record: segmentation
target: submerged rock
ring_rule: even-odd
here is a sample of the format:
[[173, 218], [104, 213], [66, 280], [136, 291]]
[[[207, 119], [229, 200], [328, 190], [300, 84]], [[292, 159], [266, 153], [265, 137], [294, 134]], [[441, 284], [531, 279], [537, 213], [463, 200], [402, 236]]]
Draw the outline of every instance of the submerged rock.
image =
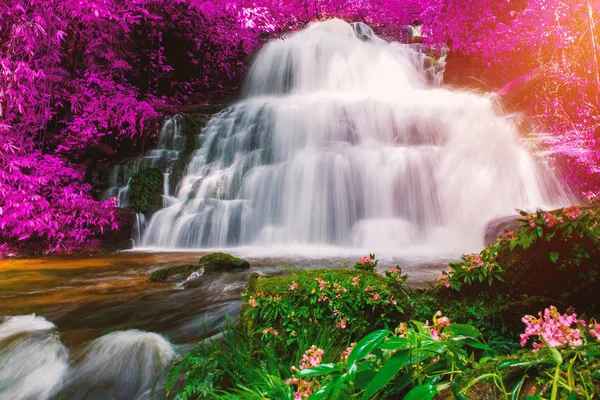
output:
[[229, 254], [220, 252], [216, 252], [200, 257], [198, 264], [187, 264], [164, 267], [152, 272], [149, 279], [154, 282], [180, 282], [192, 279], [196, 279], [201, 276], [207, 273], [220, 272], [228, 272], [239, 269], [246, 269], [250, 267], [249, 262], [243, 259], [235, 257]]

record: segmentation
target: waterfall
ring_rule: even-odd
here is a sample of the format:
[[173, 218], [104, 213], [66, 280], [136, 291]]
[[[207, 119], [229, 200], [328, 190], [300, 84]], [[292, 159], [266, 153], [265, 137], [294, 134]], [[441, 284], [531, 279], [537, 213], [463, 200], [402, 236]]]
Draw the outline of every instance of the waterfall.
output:
[[[159, 134], [159, 140], [157, 148], [146, 152], [143, 157], [129, 160], [121, 164], [115, 165], [109, 177], [109, 187], [103, 194], [104, 199], [116, 197], [118, 207], [128, 208], [130, 204], [128, 195], [129, 189], [129, 181], [133, 175], [145, 168], [159, 168], [164, 174], [163, 197], [164, 207], [172, 203], [170, 194], [172, 183], [177, 184], [177, 182], [170, 182], [170, 176], [176, 169], [183, 169], [181, 154], [186, 146], [186, 137], [183, 133], [183, 118], [180, 114], [165, 119]], [[142, 242], [142, 235], [147, 223], [147, 216], [141, 213], [136, 213], [136, 221], [133, 228], [132, 239], [135, 246], [140, 246]]]
[[242, 99], [213, 117], [204, 128], [175, 197], [151, 217], [142, 237], [143, 247], [198, 248], [249, 245], [330, 245], [369, 249], [382, 248], [394, 249], [427, 246], [435, 251], [477, 251], [483, 244], [485, 223], [496, 217], [514, 214], [514, 210], [556, 205], [565, 202], [566, 196], [549, 170], [534, 160], [521, 143], [512, 118], [501, 114], [493, 97], [440, 87], [445, 51], [436, 60], [426, 56], [421, 44], [409, 45], [385, 42], [364, 25], [331, 20], [310, 25], [304, 30], [270, 42], [256, 55], [245, 84]]

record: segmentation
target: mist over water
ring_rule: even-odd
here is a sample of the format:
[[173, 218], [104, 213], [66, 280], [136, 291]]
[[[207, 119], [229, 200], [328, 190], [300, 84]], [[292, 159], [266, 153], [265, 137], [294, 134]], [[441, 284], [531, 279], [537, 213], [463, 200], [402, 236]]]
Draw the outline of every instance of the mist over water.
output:
[[328, 246], [369, 250], [382, 249], [387, 254], [400, 251], [426, 253], [433, 257], [478, 250], [483, 246], [484, 228], [492, 218], [514, 214], [515, 208], [526, 209], [563, 204], [567, 196], [544, 166], [536, 162], [519, 141], [518, 132], [510, 117], [500, 115], [492, 97], [440, 87], [443, 62], [426, 57], [420, 47], [385, 42], [372, 34], [368, 27], [334, 20], [309, 25], [307, 29], [268, 43], [257, 55], [247, 77], [243, 99], [209, 120], [176, 195], [167, 199], [165, 208], [152, 215], [141, 240], [141, 247], [180, 249], [242, 246], [293, 249]]

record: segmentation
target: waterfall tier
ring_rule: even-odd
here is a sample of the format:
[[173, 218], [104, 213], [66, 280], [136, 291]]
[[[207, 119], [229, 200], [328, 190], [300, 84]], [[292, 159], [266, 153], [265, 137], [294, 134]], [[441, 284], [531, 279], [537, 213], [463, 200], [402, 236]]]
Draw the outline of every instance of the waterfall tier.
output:
[[501, 115], [492, 97], [440, 87], [443, 61], [431, 59], [419, 47], [383, 42], [363, 25], [332, 20], [312, 25], [285, 38], [272, 41], [258, 53], [248, 75], [242, 100], [214, 116], [206, 125], [176, 193], [149, 221], [141, 242], [144, 247], [177, 248], [210, 248], [246, 245], [330, 245], [366, 248], [408, 248], [422, 245], [459, 252], [481, 248], [485, 224], [493, 218], [514, 213], [515, 208], [525, 209], [560, 204], [565, 198], [552, 175], [540, 166], [520, 143], [517, 130], [511, 118]]

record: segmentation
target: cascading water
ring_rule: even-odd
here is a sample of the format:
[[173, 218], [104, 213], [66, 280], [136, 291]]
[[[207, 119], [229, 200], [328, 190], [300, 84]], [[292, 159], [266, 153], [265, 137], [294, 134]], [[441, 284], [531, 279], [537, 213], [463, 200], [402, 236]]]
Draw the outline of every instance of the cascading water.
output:
[[[142, 158], [134, 159], [122, 164], [116, 165], [109, 177], [109, 187], [104, 194], [105, 200], [116, 196], [118, 207], [129, 208], [129, 181], [134, 174], [145, 168], [158, 168], [164, 173], [163, 201], [165, 206], [170, 205], [170, 198], [169, 194], [171, 190], [170, 175], [176, 170], [183, 169], [181, 155], [186, 146], [186, 139], [182, 129], [182, 119], [180, 115], [167, 118], [164, 122], [159, 135], [159, 141], [157, 149], [148, 151]], [[147, 220], [146, 215], [137, 212], [132, 234], [132, 239], [135, 245], [140, 245], [142, 241], [142, 234], [146, 226]]]
[[47, 399], [54, 394], [61, 383], [68, 369], [68, 352], [66, 348], [60, 341], [56, 333], [54, 324], [41, 317], [33, 315], [6, 317], [0, 320], [0, 399], [22, 400], [31, 399]]
[[515, 210], [560, 203], [566, 197], [519, 142], [518, 132], [510, 118], [500, 115], [492, 97], [437, 87], [440, 82], [440, 66], [413, 47], [383, 41], [365, 29], [336, 19], [311, 25], [304, 30], [266, 45], [257, 56], [249, 72], [242, 100], [216, 115], [204, 128], [200, 147], [195, 152], [172, 205], [154, 213], [141, 239], [143, 247], [198, 248], [246, 245], [284, 245], [325, 244], [369, 249], [429, 247], [429, 251], [458, 252], [477, 250], [482, 246], [485, 224], [495, 217], [513, 214]]

